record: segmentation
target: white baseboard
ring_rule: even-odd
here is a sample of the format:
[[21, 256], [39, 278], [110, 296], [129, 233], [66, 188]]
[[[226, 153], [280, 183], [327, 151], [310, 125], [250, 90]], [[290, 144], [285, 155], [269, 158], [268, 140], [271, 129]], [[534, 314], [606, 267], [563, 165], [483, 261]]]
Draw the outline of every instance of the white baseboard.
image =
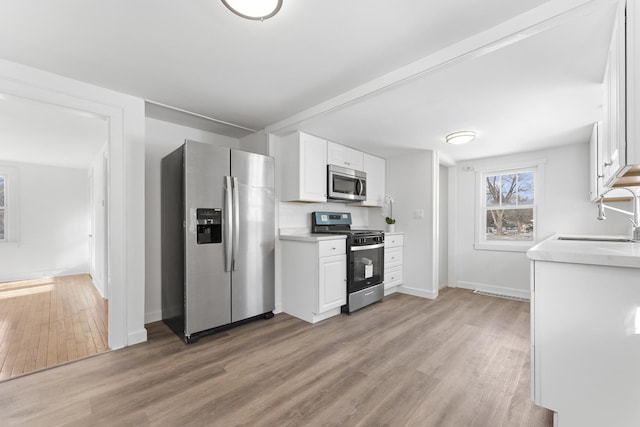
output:
[[405, 285], [398, 286], [398, 292], [406, 294], [420, 297], [430, 299], [436, 299], [438, 296], [438, 292], [426, 291], [426, 290], [409, 287]]
[[89, 272], [83, 269], [59, 269], [57, 270], [51, 270], [35, 272], [29, 272], [16, 274], [4, 275], [0, 276], [0, 282], [9, 282], [27, 280], [38, 279], [50, 277], [73, 275], [82, 274], [89, 274]]
[[147, 340], [147, 331], [144, 327], [142, 329], [128, 334], [127, 345], [128, 346], [140, 343], [148, 341]]
[[160, 310], [157, 310], [149, 312], [145, 312], [145, 319], [144, 323], [146, 324], [162, 320], [162, 311]]
[[474, 282], [462, 281], [456, 281], [456, 287], [473, 290], [477, 290], [481, 291], [525, 299], [530, 300], [531, 296], [530, 290], [525, 290], [503, 287]]
[[276, 304], [274, 309], [273, 312], [275, 314], [281, 313], [282, 311], [282, 304], [280, 303], [278, 304]]
[[384, 296], [387, 296], [392, 294], [398, 292], [398, 286], [395, 286], [384, 290]]
[[105, 295], [104, 288], [101, 281], [97, 280], [92, 276], [91, 275], [92, 281], [92, 283], [94, 287], [99, 293], [103, 299], [108, 299]]

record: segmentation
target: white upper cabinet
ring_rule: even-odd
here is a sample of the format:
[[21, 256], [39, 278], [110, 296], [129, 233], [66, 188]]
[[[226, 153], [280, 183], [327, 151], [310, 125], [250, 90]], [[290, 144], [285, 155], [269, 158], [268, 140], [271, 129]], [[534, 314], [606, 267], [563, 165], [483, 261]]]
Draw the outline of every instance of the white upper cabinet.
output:
[[606, 186], [614, 179], [620, 170], [626, 163], [625, 136], [625, 63], [625, 30], [624, 5], [621, 1], [614, 25], [603, 84], [604, 88], [603, 101], [603, 123], [600, 153], [603, 182]]
[[281, 193], [280, 197], [282, 201], [326, 202], [327, 150], [327, 140], [300, 132], [284, 137], [279, 148], [278, 160], [280, 164], [281, 178]]
[[335, 143], [327, 141], [327, 158], [328, 164], [336, 165], [356, 170], [363, 171], [364, 169], [364, 153], [360, 151]]
[[367, 178], [367, 199], [361, 202], [362, 206], [378, 207], [383, 205], [385, 190], [385, 167], [386, 163], [384, 159], [302, 132], [297, 132], [280, 139], [276, 147], [276, 162], [280, 175], [280, 201], [311, 202], [327, 202], [327, 165], [331, 164], [366, 172]]
[[374, 207], [383, 206], [384, 202], [385, 188], [385, 173], [386, 163], [384, 159], [365, 153], [364, 154], [364, 169], [367, 177], [366, 200], [360, 203], [364, 206], [372, 206]]
[[620, 0], [613, 31], [604, 80], [603, 117], [598, 150], [601, 157], [598, 162], [603, 187], [640, 185], [640, 27], [640, 5], [635, 1]]

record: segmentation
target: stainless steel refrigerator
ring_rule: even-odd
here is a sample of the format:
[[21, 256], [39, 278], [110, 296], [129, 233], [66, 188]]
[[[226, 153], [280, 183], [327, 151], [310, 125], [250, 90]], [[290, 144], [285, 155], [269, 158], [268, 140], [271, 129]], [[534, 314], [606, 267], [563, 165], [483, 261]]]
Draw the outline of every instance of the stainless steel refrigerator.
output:
[[161, 207], [162, 257], [162, 316], [165, 323], [188, 343], [203, 335], [235, 323], [261, 316], [269, 319], [275, 306], [274, 270], [275, 230], [274, 163], [273, 158], [233, 149], [187, 140], [182, 146], [162, 159]]

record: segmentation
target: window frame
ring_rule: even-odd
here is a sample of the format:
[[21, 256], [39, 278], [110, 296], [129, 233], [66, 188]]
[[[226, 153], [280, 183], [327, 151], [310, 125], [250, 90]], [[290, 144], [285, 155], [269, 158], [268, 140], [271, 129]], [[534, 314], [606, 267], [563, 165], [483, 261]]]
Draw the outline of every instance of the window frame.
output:
[[5, 178], [4, 191], [4, 206], [0, 208], [0, 209], [4, 209], [4, 238], [0, 239], [0, 244], [17, 243], [18, 235], [18, 215], [17, 192], [19, 176], [17, 168], [8, 166], [0, 165], [0, 174]]
[[[498, 167], [476, 170], [476, 205], [475, 214], [476, 220], [474, 249], [479, 250], [488, 250], [514, 252], [525, 252], [537, 243], [539, 234], [538, 211], [541, 201], [543, 184], [544, 168], [545, 160], [538, 160], [529, 162], [505, 165]], [[488, 211], [486, 201], [486, 180], [487, 176], [505, 175], [532, 172], [534, 175], [533, 204], [517, 205], [506, 209], [516, 209], [520, 208], [533, 209], [533, 220], [534, 226], [532, 240], [528, 241], [487, 240], [486, 236], [486, 220]]]
[[7, 190], [9, 183], [9, 175], [0, 171], [0, 177], [3, 181], [3, 193], [2, 204], [0, 204], [0, 212], [4, 213], [2, 214], [3, 231], [1, 236], [0, 234], [0, 242], [4, 242], [7, 241], [8, 233], [7, 226], [7, 222], [8, 217], [7, 212], [8, 190]]

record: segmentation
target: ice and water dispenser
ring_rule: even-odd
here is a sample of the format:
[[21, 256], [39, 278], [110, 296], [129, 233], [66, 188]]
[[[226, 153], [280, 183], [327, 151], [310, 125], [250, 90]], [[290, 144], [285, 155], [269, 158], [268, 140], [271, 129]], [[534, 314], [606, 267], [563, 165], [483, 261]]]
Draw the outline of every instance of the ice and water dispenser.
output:
[[197, 244], [201, 244], [222, 243], [222, 209], [218, 208], [196, 208], [197, 232]]

